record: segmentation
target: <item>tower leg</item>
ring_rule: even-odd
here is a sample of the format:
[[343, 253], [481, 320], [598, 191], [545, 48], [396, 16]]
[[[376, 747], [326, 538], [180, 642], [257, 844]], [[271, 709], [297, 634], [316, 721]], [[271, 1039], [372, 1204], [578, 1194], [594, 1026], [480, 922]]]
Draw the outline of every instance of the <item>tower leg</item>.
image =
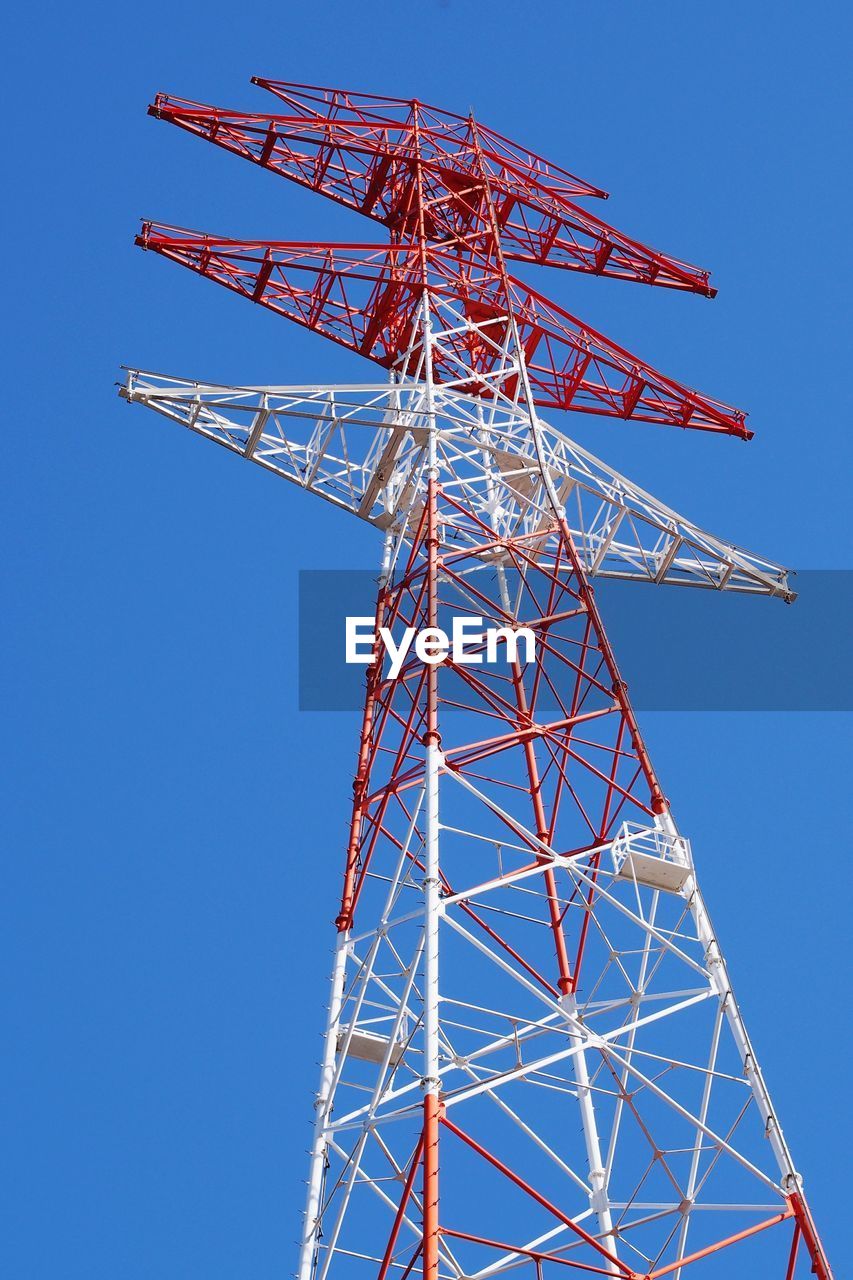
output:
[[[616, 1255], [616, 1240], [612, 1234], [613, 1224], [607, 1189], [607, 1176], [602, 1157], [598, 1130], [590, 1086], [585, 1050], [581, 1048], [572, 1058], [577, 1086], [578, 1100], [588, 1164], [592, 1194], [589, 1202], [596, 1215], [602, 1244], [610, 1254]], [[571, 1018], [577, 1019], [577, 1002], [574, 994], [562, 997], [561, 1003]], [[619, 1270], [615, 1263], [608, 1259], [604, 1265], [609, 1274], [618, 1274]]]
[[298, 1280], [311, 1280], [316, 1263], [327, 1152], [326, 1131], [335, 1072], [336, 1046], [344, 988], [347, 940], [347, 933], [338, 933], [331, 985], [331, 992], [319, 1088], [316, 1096], [314, 1131], [310, 1160], [307, 1196], [298, 1270]]
[[[437, 673], [434, 666], [429, 672], [426, 744], [426, 874], [424, 880], [425, 944], [424, 1033], [424, 1118], [423, 1149], [424, 1153], [423, 1218], [423, 1280], [437, 1280], [439, 1240], [438, 1205], [439, 1089], [439, 914], [441, 909], [439, 843], [439, 776], [442, 762], [437, 719]], [[438, 541], [435, 519], [435, 480], [431, 478], [429, 484], [429, 583], [429, 622], [434, 626], [437, 620], [437, 563]]]
[[439, 1102], [439, 1013], [438, 1009], [439, 921], [438, 784], [441, 752], [437, 745], [431, 742], [427, 748], [427, 820], [425, 896], [425, 1002], [424, 1013], [425, 1047], [423, 1161], [423, 1280], [436, 1280], [438, 1273], [438, 1186]]

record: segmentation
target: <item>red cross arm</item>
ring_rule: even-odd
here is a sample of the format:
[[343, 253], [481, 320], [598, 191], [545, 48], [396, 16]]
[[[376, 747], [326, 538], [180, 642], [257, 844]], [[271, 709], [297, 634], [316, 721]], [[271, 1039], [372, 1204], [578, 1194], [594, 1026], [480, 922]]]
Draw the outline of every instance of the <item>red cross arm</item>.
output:
[[713, 296], [708, 272], [653, 249], [615, 229], [568, 198], [571, 183], [550, 187], [529, 164], [522, 169], [511, 164], [511, 147], [485, 127], [448, 114], [442, 128], [432, 118], [433, 109], [399, 102], [399, 120], [388, 115], [387, 100], [381, 100], [381, 110], [355, 110], [336, 101], [324, 102], [325, 116], [316, 109], [296, 111], [303, 101], [288, 94], [284, 100], [293, 115], [242, 113], [159, 95], [149, 109], [151, 114], [399, 231], [414, 207], [412, 197], [416, 160], [428, 170], [432, 189], [430, 238], [439, 242], [474, 233], [491, 234], [492, 226], [483, 215], [483, 187], [488, 186], [505, 258]]
[[[144, 223], [137, 243], [341, 344], [387, 368], [398, 366], [411, 342], [417, 310], [426, 287], [438, 306], [453, 312], [463, 323], [449, 323], [435, 356], [437, 380], [458, 379], [461, 367], [472, 369], [474, 380], [465, 389], [486, 396], [507, 345], [507, 305], [496, 290], [496, 274], [487, 261], [475, 262], [461, 275], [458, 256], [436, 250], [430, 256], [425, 280], [423, 258], [416, 244], [403, 242], [391, 246], [245, 241], [221, 238], [158, 224]], [[539, 406], [750, 437], [742, 412], [685, 387], [662, 374], [517, 280], [511, 280], [512, 301], [534, 397]]]

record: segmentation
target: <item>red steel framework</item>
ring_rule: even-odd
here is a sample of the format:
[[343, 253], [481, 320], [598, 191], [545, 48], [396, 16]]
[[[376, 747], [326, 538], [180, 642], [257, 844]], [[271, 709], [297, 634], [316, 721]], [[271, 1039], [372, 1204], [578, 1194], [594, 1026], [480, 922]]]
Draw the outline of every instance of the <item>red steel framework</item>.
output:
[[238, 113], [158, 94], [150, 113], [385, 225], [388, 243], [247, 242], [146, 222], [136, 242], [369, 358], [388, 372], [387, 383], [331, 388], [232, 388], [131, 373], [123, 393], [367, 519], [385, 535], [376, 626], [436, 628], [453, 616], [483, 627], [526, 627], [536, 636], [536, 663], [479, 664], [484, 635], [468, 661], [407, 659], [397, 680], [386, 674], [378, 647], [368, 670], [299, 1272], [302, 1280], [341, 1275], [481, 1280], [513, 1270], [537, 1280], [562, 1272], [631, 1278], [832, 1275], [731, 987], [727, 967], [700, 893], [689, 844], [678, 830], [633, 712], [590, 583], [596, 574], [790, 596], [783, 570], [702, 534], [541, 421], [539, 409], [568, 410], [751, 438], [743, 413], [664, 376], [511, 274], [510, 264], [538, 264], [712, 296], [708, 273], [618, 233], [580, 203], [605, 193], [477, 122], [421, 103], [262, 79], [254, 81], [279, 99], [276, 114]]

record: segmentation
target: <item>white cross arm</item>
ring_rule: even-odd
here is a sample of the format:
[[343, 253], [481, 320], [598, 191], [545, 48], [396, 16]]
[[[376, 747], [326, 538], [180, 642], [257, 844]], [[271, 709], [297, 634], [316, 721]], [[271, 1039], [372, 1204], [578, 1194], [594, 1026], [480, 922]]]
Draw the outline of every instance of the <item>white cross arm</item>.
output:
[[[424, 446], [429, 430], [437, 430], [442, 485], [507, 537], [536, 533], [554, 519], [534, 452], [530, 423], [523, 409], [507, 400], [487, 402], [442, 385], [433, 389], [433, 413], [426, 412], [425, 384], [416, 381], [328, 386], [237, 387], [183, 380], [131, 369], [119, 391], [128, 402], [141, 404], [384, 529], [402, 522], [421, 502]], [[545, 459], [582, 561], [591, 576], [761, 594], [793, 599], [786, 569], [704, 532], [548, 424], [540, 422]]]

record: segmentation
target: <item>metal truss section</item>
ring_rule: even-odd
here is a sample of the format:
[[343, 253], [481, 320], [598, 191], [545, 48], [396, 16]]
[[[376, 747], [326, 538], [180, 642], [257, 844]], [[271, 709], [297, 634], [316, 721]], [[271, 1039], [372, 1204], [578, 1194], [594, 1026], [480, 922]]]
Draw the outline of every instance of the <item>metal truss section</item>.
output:
[[254, 117], [159, 95], [149, 110], [155, 115], [384, 223], [390, 233], [389, 245], [315, 245], [277, 240], [243, 241], [146, 222], [136, 242], [397, 372], [413, 374], [403, 355], [422, 361], [424, 353], [411, 350], [421, 298], [428, 290], [433, 306], [457, 313], [431, 354], [433, 380], [445, 384], [460, 361], [474, 372], [467, 390], [492, 395], [495, 359], [513, 342], [525, 364], [524, 380], [531, 399], [540, 405], [748, 437], [744, 413], [669, 379], [506, 271], [508, 259], [711, 294], [707, 273], [648, 248], [590, 216], [568, 197], [596, 191], [476, 122], [419, 103], [258, 80], [288, 106], [290, 115]]
[[[441, 1144], [442, 1211], [433, 1246], [435, 1275], [459, 1279], [516, 1273], [534, 1279], [570, 1271], [648, 1279], [674, 1275], [723, 1276], [712, 1264], [730, 1255], [770, 1276], [774, 1257], [782, 1274], [802, 1236], [800, 1184], [742, 1020], [696, 878], [690, 847], [675, 826], [611, 667], [605, 639], [569, 543], [542, 532], [510, 540], [508, 563], [489, 563], [489, 528], [432, 479], [427, 503], [387, 545], [376, 617], [393, 630], [475, 612], [496, 624], [523, 619], [544, 641], [537, 665], [495, 671], [443, 663], [432, 676], [415, 660], [392, 682], [377, 671], [369, 677], [339, 928], [332, 1005], [300, 1275], [400, 1275], [423, 1263], [427, 1206], [426, 1143]], [[431, 1131], [424, 1121], [425, 1087], [440, 1101]], [[449, 532], [458, 521], [468, 533], [461, 547]], [[440, 970], [427, 962], [430, 934]]]
[[[558, 185], [555, 173], [542, 170], [542, 161], [519, 156], [513, 145], [478, 124], [416, 103], [370, 104], [312, 97], [310, 92], [299, 95], [279, 86], [292, 113], [275, 115], [229, 111], [160, 94], [149, 109], [152, 115], [288, 179], [327, 196], [398, 231], [418, 156], [439, 182], [466, 190], [473, 151], [473, 130], [479, 138], [493, 189], [502, 196], [500, 214], [504, 255], [509, 259], [715, 296], [707, 272], [650, 248], [603, 222], [569, 197], [602, 194], [566, 174]], [[428, 228], [432, 241], [448, 240], [456, 234], [456, 205], [449, 222], [440, 208]]]
[[[428, 416], [425, 384], [412, 382], [324, 387], [228, 388], [131, 370], [120, 392], [129, 402], [142, 404], [386, 530], [406, 518], [423, 468]], [[793, 600], [786, 570], [701, 530], [540, 419], [547, 468], [558, 491], [582, 564], [590, 576], [763, 594]], [[472, 509], [486, 517], [493, 512], [502, 537], [525, 535], [554, 521], [524, 412], [484, 404], [476, 398], [436, 386], [434, 402], [443, 483], [464, 494]]]
[[463, 276], [457, 251], [431, 250], [428, 272], [417, 242], [407, 241], [389, 246], [238, 241], [145, 221], [136, 244], [189, 269], [282, 316], [311, 329], [382, 366], [410, 374], [423, 363], [424, 351], [414, 343], [423, 292], [428, 286], [441, 337], [432, 353], [435, 382], [458, 384], [460, 368], [467, 372], [464, 388], [491, 399], [508, 378], [515, 389], [519, 379], [518, 364], [507, 360], [507, 349], [514, 344], [522, 351], [533, 399], [540, 406], [750, 438], [744, 412], [685, 387], [650, 366], [517, 279], [502, 275], [499, 264], [469, 245]]
[[[455, 153], [455, 140], [466, 138], [471, 118], [416, 101], [369, 94], [337, 88], [306, 85], [254, 76], [252, 82], [273, 94], [288, 107], [288, 114], [304, 136], [319, 140], [342, 122], [351, 121], [357, 129], [362, 122], [399, 140], [407, 136], [420, 154], [420, 163], [429, 162], [432, 146], [440, 157]], [[557, 196], [567, 198], [590, 197], [607, 198], [606, 192], [529, 149], [478, 123], [477, 127], [482, 146], [485, 168], [490, 182], [502, 179], [517, 184], [534, 183]], [[460, 172], [471, 178], [471, 165], [469, 156], [459, 164]], [[324, 154], [319, 157], [317, 168], [330, 167]], [[375, 185], [386, 188], [391, 184], [387, 176]], [[337, 140], [332, 134], [332, 151]]]

